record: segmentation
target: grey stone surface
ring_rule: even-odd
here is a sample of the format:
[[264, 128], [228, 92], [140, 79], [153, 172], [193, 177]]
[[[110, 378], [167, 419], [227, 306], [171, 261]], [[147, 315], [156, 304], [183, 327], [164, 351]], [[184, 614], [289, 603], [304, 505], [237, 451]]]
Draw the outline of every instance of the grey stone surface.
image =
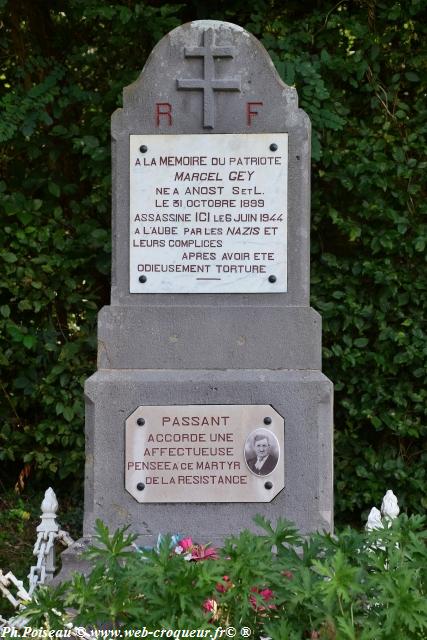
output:
[[[296, 90], [282, 82], [263, 46], [251, 34], [231, 23], [208, 21], [196, 21], [177, 28], [164, 37], [153, 50], [139, 78], [123, 91], [123, 108], [116, 111], [112, 118], [113, 156], [113, 226], [112, 305], [134, 305], [149, 304], [171, 306], [184, 305], [259, 306], [278, 304], [292, 306], [309, 305], [309, 218], [310, 196], [310, 122], [305, 112], [299, 109]], [[289, 136], [288, 193], [288, 293], [243, 294], [129, 294], [129, 138], [130, 134], [219, 133], [262, 133], [266, 132], [287, 132]], [[217, 77], [240, 77], [241, 91], [215, 91], [215, 125], [212, 129], [203, 127], [203, 99], [201, 91], [177, 90], [177, 79], [201, 76], [202, 60], [195, 58], [190, 60], [184, 56], [185, 48], [198, 47], [202, 43], [206, 29], [214, 27], [217, 45], [235, 47], [234, 58], [216, 62]], [[157, 127], [155, 113], [156, 103], [170, 103], [174, 114], [172, 124], [164, 116]], [[247, 125], [247, 102], [263, 102], [262, 106], [252, 107], [259, 112]]]
[[73, 543], [70, 547], [66, 549], [59, 555], [60, 561], [60, 569], [58, 573], [48, 585], [56, 586], [67, 580], [70, 580], [75, 573], [87, 576], [91, 570], [91, 563], [84, 555], [92, 541], [91, 536], [87, 537], [81, 538]]
[[321, 369], [321, 317], [310, 307], [235, 307], [206, 306], [189, 308], [185, 306], [170, 307], [145, 305], [142, 312], [138, 307], [105, 306], [99, 314], [98, 327], [98, 367], [108, 369], [196, 369], [200, 367], [207, 369]]
[[[86, 428], [85, 535], [91, 535], [96, 518], [102, 518], [111, 529], [129, 523], [145, 543], [155, 542], [159, 532], [186, 533], [199, 541], [219, 543], [228, 535], [253, 526], [252, 517], [260, 512], [273, 521], [282, 516], [294, 521], [304, 533], [317, 529], [333, 529], [332, 446], [332, 384], [321, 372], [321, 319], [309, 304], [310, 121], [298, 105], [296, 90], [283, 84], [262, 44], [238, 26], [220, 22], [197, 21], [175, 29], [156, 45], [139, 79], [124, 90], [123, 107], [112, 116], [113, 160], [113, 251], [111, 306], [102, 308], [99, 317], [98, 371], [86, 383]], [[241, 294], [129, 294], [129, 136], [133, 134], [264, 133], [287, 132], [289, 137], [288, 190], [288, 289], [287, 293]], [[285, 488], [271, 503], [139, 504], [124, 488], [124, 439], [126, 418], [139, 406], [144, 405], [231, 404], [269, 404], [285, 418]], [[202, 77], [203, 61], [193, 50], [210, 42], [226, 55], [215, 61], [217, 80], [232, 82], [227, 91], [213, 90], [204, 103], [201, 89], [188, 88], [189, 80]], [[173, 120], [163, 117], [156, 126], [155, 103], [172, 104]], [[249, 126], [246, 109], [247, 102], [262, 102]]]
[[[108, 518], [108, 524], [114, 528], [128, 523], [148, 544], [154, 542], [159, 532], [171, 532], [191, 535], [200, 542], [212, 541], [218, 544], [228, 535], [245, 528], [254, 529], [253, 516], [259, 512], [274, 521], [279, 516], [292, 520], [304, 532], [321, 529], [331, 530], [332, 524], [332, 383], [319, 372], [252, 370], [207, 371], [203, 370], [172, 371], [140, 370], [105, 370], [96, 372], [86, 383], [86, 397], [89, 410], [89, 431], [95, 433], [87, 448], [86, 483], [93, 487], [93, 492], [86, 495], [84, 533], [90, 536], [96, 518]], [[270, 404], [285, 420], [285, 488], [271, 503], [219, 504], [138, 504], [124, 489], [124, 421], [136, 407], [145, 405], [228, 404]]]

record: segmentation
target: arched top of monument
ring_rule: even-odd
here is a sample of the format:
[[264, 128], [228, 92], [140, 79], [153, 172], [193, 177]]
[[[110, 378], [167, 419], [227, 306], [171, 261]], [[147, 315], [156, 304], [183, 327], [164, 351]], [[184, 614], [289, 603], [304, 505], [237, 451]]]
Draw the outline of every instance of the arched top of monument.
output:
[[112, 124], [113, 136], [129, 131], [164, 134], [185, 133], [260, 133], [270, 131], [287, 131], [296, 127], [309, 127], [308, 118], [298, 106], [297, 91], [282, 81], [269, 55], [262, 44], [251, 34], [239, 26], [231, 23], [213, 20], [198, 20], [179, 26], [162, 38], [152, 51], [140, 75], [135, 82], [123, 89], [123, 108], [113, 113]]

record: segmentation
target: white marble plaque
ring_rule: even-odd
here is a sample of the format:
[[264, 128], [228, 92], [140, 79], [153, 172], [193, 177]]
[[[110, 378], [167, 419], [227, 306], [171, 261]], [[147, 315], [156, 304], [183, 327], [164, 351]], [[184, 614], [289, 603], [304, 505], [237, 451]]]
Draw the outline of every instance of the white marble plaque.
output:
[[286, 132], [262, 134], [140, 135], [130, 135], [130, 293], [269, 293], [287, 292], [287, 188], [288, 140]]
[[185, 406], [139, 406], [126, 421], [125, 468], [125, 488], [139, 503], [217, 502], [270, 502], [284, 487], [284, 419], [269, 405], [189, 405]]

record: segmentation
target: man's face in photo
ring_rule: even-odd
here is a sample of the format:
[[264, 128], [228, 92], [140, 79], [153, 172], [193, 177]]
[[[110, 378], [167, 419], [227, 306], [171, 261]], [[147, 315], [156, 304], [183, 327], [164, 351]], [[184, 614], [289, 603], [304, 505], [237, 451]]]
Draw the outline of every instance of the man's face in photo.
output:
[[261, 459], [265, 457], [269, 454], [270, 445], [268, 440], [266, 437], [255, 441], [254, 446], [257, 457], [257, 458]]

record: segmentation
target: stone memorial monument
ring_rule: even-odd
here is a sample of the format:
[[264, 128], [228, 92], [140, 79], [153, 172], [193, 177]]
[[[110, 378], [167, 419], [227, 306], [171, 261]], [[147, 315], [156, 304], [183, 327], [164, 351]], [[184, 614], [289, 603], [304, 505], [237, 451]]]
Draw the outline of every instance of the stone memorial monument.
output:
[[87, 448], [84, 534], [91, 535], [97, 517], [113, 528], [129, 523], [147, 545], [166, 532], [191, 535], [196, 541], [220, 543], [228, 534], [255, 527], [252, 519], [257, 512], [274, 521], [278, 516], [293, 520], [302, 532], [332, 528], [333, 508], [332, 465], [332, 384], [321, 372], [321, 318], [309, 303], [310, 121], [298, 106], [296, 90], [282, 83], [265, 49], [252, 35], [236, 25], [214, 21], [195, 21], [173, 30], [156, 46], [137, 81], [124, 89], [123, 107], [112, 115], [113, 161], [113, 254], [111, 304], [100, 310], [98, 328], [98, 371], [85, 383]]

